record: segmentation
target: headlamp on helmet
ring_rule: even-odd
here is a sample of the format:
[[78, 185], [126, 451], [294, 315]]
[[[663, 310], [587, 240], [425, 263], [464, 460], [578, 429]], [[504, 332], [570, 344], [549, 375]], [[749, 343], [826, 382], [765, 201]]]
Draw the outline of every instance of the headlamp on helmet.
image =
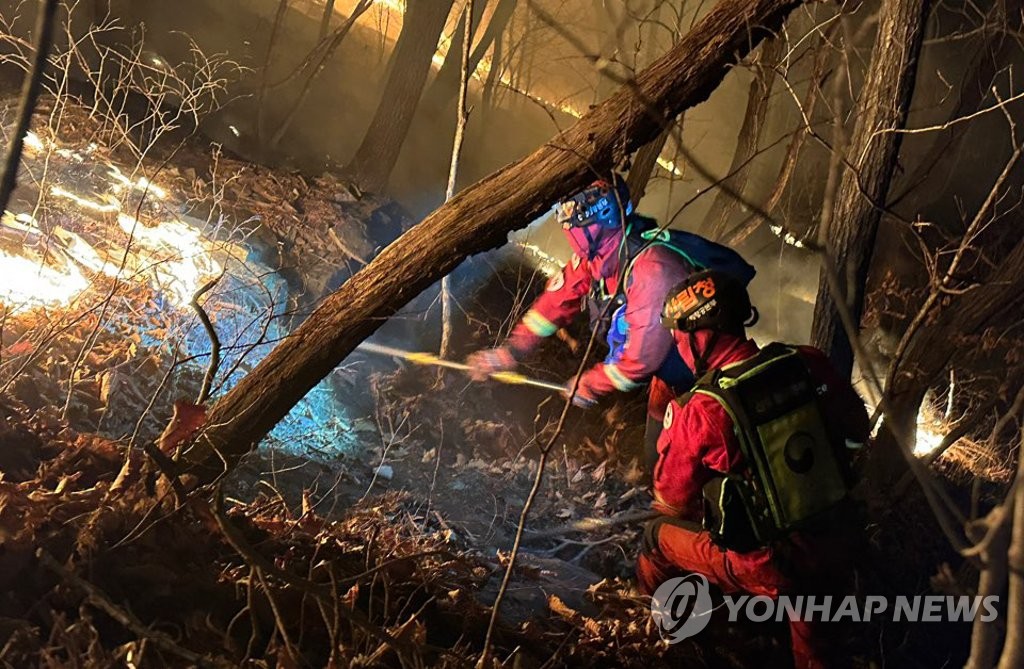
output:
[[555, 209], [556, 219], [564, 229], [589, 226], [597, 223], [606, 228], [616, 228], [622, 226], [621, 211], [628, 215], [633, 212], [629, 192], [624, 180], [617, 176], [614, 178], [615, 188], [605, 180], [595, 182], [582, 191], [571, 197], [556, 204]]

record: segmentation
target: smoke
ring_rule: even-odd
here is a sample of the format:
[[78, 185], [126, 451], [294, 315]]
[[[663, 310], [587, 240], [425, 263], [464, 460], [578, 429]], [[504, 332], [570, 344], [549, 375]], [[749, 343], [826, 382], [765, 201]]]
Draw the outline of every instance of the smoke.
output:
[[[377, 104], [401, 20], [382, 3], [363, 17], [316, 80], [289, 133], [273, 156], [258, 152], [256, 96], [278, 0], [260, 0], [243, 4], [188, 0], [172, 3], [142, 3], [114, 0], [113, 13], [143, 31], [149, 48], [171, 64], [185, 58], [177, 32], [187, 33], [209, 52], [225, 52], [253, 71], [234, 87], [235, 101], [203, 126], [206, 134], [249, 158], [282, 162], [310, 173], [343, 166], [356, 147]], [[626, 19], [619, 4], [571, 0], [539, 3], [562, 27], [547, 26], [523, 3], [517, 7], [501, 46], [513, 62], [489, 106], [480, 81], [470, 84], [471, 113], [459, 175], [460, 188], [525, 155], [573, 123], [576, 116], [617, 88], [598, 72], [589, 56], [600, 54], [619, 75], [650, 62], [671, 45], [671, 27], [685, 34], [695, 17], [685, 14], [666, 22], [665, 11], [644, 27], [616, 30]], [[914, 134], [905, 136], [892, 209], [905, 221], [923, 218], [950, 235], [962, 229], [964, 216], [984, 197], [1009, 147], [1005, 117], [996, 111], [960, 126], [956, 132]], [[658, 167], [639, 212], [699, 233], [716, 194], [713, 182], [727, 173], [736, 146], [752, 74], [743, 66], [735, 68], [705, 103], [686, 111], [681, 142], [712, 178], [701, 176], [670, 141], [663, 155], [682, 167], [679, 175]], [[909, 126], [920, 127], [946, 121], [964, 94], [980, 89], [971, 111], [1015, 94], [1013, 69], [1024, 65], [1024, 56], [983, 31], [972, 37], [944, 40], [944, 35], [966, 30], [950, 11], [939, 7], [938, 36], [924, 47]], [[750, 290], [763, 315], [756, 337], [804, 342], [809, 338], [812, 303], [819, 275], [817, 257], [789, 246], [763, 228], [741, 250], [760, 270]], [[418, 217], [440, 204], [450, 159], [455, 101], [433, 90], [429, 81], [388, 190]], [[805, 92], [812, 59], [801, 52], [790, 54], [788, 77], [795, 92], [776, 81], [758, 155], [753, 160], [744, 197], [762, 203], [775, 181], [790, 136], [802, 123], [796, 100]], [[292, 6], [280, 31], [267, 78], [272, 85], [264, 112], [267, 125], [273, 128], [288, 112], [304, 77], [290, 77], [318, 40], [319, 7]], [[776, 216], [787, 229], [814, 234], [831, 153], [820, 142], [808, 140], [802, 150], [795, 175]], [[905, 246], [906, 223], [886, 217], [879, 235], [879, 267], [920, 284], [923, 268]], [[570, 253], [557, 227], [544, 218], [512, 238], [559, 260]], [[862, 81], [868, 58], [852, 58], [851, 82], [839, 90], [837, 99], [821, 103], [812, 121], [827, 136], [832, 104], [850, 107]], [[860, 42], [846, 46], [864, 57], [872, 45], [874, 29], [865, 22], [873, 7], [853, 13], [838, 34]], [[795, 18], [787, 28], [791, 45], [811, 46], [814, 19], [809, 16]], [[487, 269], [484, 263], [462, 271], [467, 287]], [[938, 144], [955, 139], [951, 151], [926, 165]], [[658, 5], [654, 1], [625, 3], [640, 15]], [[993, 67], [977, 67], [974, 55], [993, 53]], [[844, 114], [846, 135], [852, 132], [856, 114]], [[451, 36], [459, 13], [454, 11], [444, 34]], [[825, 92], [836, 71], [830, 66], [822, 83]], [[979, 72], [984, 76], [974, 82], [964, 77]], [[342, 13], [353, 3], [338, 2]], [[1020, 115], [1020, 103], [1007, 109]]]

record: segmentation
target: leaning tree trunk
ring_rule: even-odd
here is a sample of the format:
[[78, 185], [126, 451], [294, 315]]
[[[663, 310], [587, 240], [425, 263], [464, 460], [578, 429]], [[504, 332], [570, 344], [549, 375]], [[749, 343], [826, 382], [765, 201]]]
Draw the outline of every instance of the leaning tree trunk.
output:
[[330, 24], [334, 14], [335, 8], [335, 0], [327, 0], [323, 12], [318, 35], [318, 42], [322, 42], [327, 36], [330, 28]]
[[738, 202], [733, 193], [740, 195], [744, 193], [750, 170], [750, 164], [756, 154], [769, 107], [771, 90], [775, 79], [775, 70], [784, 53], [785, 42], [779, 37], [764, 42], [755, 61], [755, 74], [750, 86], [746, 110], [727, 177], [722, 184], [728, 187], [719, 190], [706, 218], [705, 233], [714, 240], [721, 240], [725, 234]]
[[[475, 44], [472, 49], [469, 61], [469, 72], [475, 72], [486, 53], [497, 40], [506, 28], [515, 8], [515, 0], [491, 0], [490, 4], [479, 1], [475, 3], [472, 33]], [[461, 76], [461, 62], [456, 46], [463, 39], [466, 23], [463, 17], [457, 26], [452, 39], [452, 45], [437, 75], [429, 85], [424, 95], [423, 104], [438, 107], [448, 104], [459, 93]]]
[[394, 312], [471, 255], [505, 244], [508, 232], [536, 218], [556, 199], [609, 171], [630, 152], [653, 139], [662, 128], [685, 109], [706, 99], [731, 67], [801, 3], [794, 0], [723, 0], [673, 49], [570, 128], [528, 156], [465, 189], [392, 244], [335, 292], [210, 410], [206, 424], [184, 454], [186, 467], [207, 482], [230, 468], [275, 426], [291, 408]]
[[896, 164], [902, 136], [898, 131], [904, 125], [913, 91], [925, 20], [930, 6], [930, 0], [884, 0], [878, 33], [868, 73], [857, 109], [857, 119], [848, 154], [850, 164], [843, 173], [826, 236], [827, 262], [834, 263], [839, 277], [840, 294], [833, 296], [823, 268], [819, 285], [812, 327], [812, 342], [827, 353], [841, 374], [848, 377], [852, 374], [853, 354], [851, 343], [842, 327], [836, 299], [844, 300], [856, 325], [860, 321], [870, 260], [880, 219]]
[[[773, 186], [761, 207], [761, 211], [773, 217], [777, 215], [780, 204], [796, 171], [803, 146], [812, 129], [801, 121], [801, 125], [794, 133]], [[832, 50], [829, 42], [832, 29], [824, 33], [819, 44], [816, 48], [814, 63], [805, 96], [801, 105], [804, 115], [809, 119], [813, 119], [816, 107], [821, 96], [819, 90], [828, 57]], [[754, 212], [734, 228], [725, 231], [723, 240], [727, 245], [736, 246], [745, 241], [766, 219], [759, 213]]]
[[348, 174], [361, 188], [374, 192], [382, 192], [393, 170], [413, 119], [428, 75], [441, 33], [454, 0], [409, 0], [403, 20], [403, 27], [396, 45], [392, 65], [377, 110], [363, 139], [347, 169]]
[[[641, 147], [634, 156], [626, 181], [632, 203], [636, 208], [642, 198], [653, 175], [659, 158], [663, 150], [675, 124], [671, 124], [665, 127], [655, 139]], [[682, 124], [682, 116], [678, 122]]]

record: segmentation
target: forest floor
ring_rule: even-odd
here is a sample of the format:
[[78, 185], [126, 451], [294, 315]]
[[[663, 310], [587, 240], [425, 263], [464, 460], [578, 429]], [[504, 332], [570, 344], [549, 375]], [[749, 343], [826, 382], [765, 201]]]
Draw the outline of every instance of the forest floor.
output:
[[[563, 400], [523, 387], [473, 383], [460, 374], [353, 356], [328, 379], [328, 400], [302, 407], [312, 444], [307, 450], [298, 431], [250, 456], [217, 490], [179, 500], [138, 447], [157, 442], [176, 397], [195, 397], [203, 377], [206, 341], [196, 349], [192, 312], [167, 307], [148, 283], [124, 284], [116, 291], [97, 277], [92, 303], [4, 314], [0, 352], [0, 664], [7, 667], [162, 666], [467, 666], [481, 649], [490, 611], [536, 469], [538, 448], [550, 435]], [[662, 640], [631, 580], [641, 529], [638, 522], [579, 532], [571, 523], [636, 514], [650, 505], [640, 460], [645, 401], [639, 394], [608, 401], [589, 411], [571, 409], [525, 527], [525, 538], [494, 638], [495, 659], [514, 667], [599, 666], [785, 667], [789, 654], [785, 624], [714, 623], [697, 638], [671, 645]], [[289, 294], [287, 318], [299, 316], [410, 223], [391, 202], [356, 196], [330, 174], [314, 178], [252, 166], [189, 143], [153, 177], [187, 202], [216, 200], [219, 215], [242, 222], [258, 215], [261, 226], [246, 233], [251, 255], [280, 274]], [[925, 591], [948, 552], [915, 514], [892, 510], [866, 526], [865, 587], [903, 594]], [[483, 264], [464, 272], [489, 277], [459, 296], [466, 317], [458, 331], [458, 357], [497, 340], [514, 312], [544, 283], [521, 263]], [[853, 665], [866, 666], [878, 655], [900, 666], [933, 666], [960, 659], [964, 630], [922, 634], [910, 629], [866, 627], [850, 654]], [[554, 382], [568, 378], [579, 366], [580, 331], [548, 342], [525, 372]], [[69, 209], [46, 216], [41, 223], [97, 240], [110, 218]], [[425, 319], [412, 317], [385, 330], [389, 342], [421, 349]], [[87, 152], [88, 119], [71, 117], [61, 150]], [[174, 333], [184, 333], [184, 345], [167, 345]], [[332, 412], [332, 421], [318, 421], [319, 410]], [[163, 210], [142, 211], [155, 221]], [[922, 510], [911, 491], [908, 506]]]

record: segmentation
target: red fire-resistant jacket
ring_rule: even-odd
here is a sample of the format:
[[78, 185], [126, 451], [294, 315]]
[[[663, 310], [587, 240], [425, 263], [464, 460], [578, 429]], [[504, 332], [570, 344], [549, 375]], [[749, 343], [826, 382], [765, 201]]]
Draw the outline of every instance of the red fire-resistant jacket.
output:
[[[629, 391], [645, 383], [665, 360], [673, 345], [671, 333], [660, 325], [660, 313], [665, 298], [671, 288], [686, 278], [690, 269], [678, 254], [661, 246], [652, 246], [641, 252], [633, 264], [625, 287], [626, 307], [625, 317], [628, 327], [628, 337], [622, 357], [614, 364], [598, 363], [581, 376], [578, 392], [581, 396], [598, 397], [616, 390]], [[603, 239], [594, 260], [587, 260], [585, 248], [570, 230], [570, 239], [576, 252], [566, 266], [549, 280], [545, 291], [534, 303], [512, 333], [506, 344], [517, 359], [522, 359], [538, 345], [540, 341], [566, 326], [579, 314], [592, 287], [603, 279], [606, 294], [614, 294], [618, 288], [620, 232]]]
[[[673, 400], [666, 412], [663, 431], [658, 442], [658, 460], [654, 474], [655, 508], [663, 513], [698, 522], [702, 521], [702, 487], [714, 477], [742, 470], [744, 462], [732, 420], [718, 401], [703, 394], [695, 394], [682, 406]], [[826, 388], [822, 399], [827, 423], [837, 427], [850, 446], [865, 444], [869, 431], [869, 422], [864, 405], [851, 386], [836, 373], [824, 353], [811, 347], [798, 347], [814, 379]], [[717, 369], [747, 360], [758, 352], [758, 346], [752, 340], [721, 334], [708, 359], [709, 367]], [[685, 335], [679, 335], [679, 352], [688, 366], [695, 364]], [[703, 351], [711, 336], [711, 331], [701, 331], [696, 334], [698, 351]], [[756, 560], [764, 559], [752, 553], [747, 555]]]

